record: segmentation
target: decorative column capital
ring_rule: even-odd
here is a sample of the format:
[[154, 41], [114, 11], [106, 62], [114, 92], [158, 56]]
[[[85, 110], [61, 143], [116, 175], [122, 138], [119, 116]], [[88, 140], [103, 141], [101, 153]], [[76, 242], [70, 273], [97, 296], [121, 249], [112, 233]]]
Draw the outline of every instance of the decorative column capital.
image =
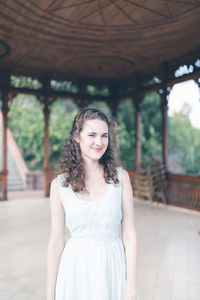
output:
[[81, 99], [76, 99], [74, 100], [77, 105], [79, 108], [81, 110], [85, 108], [86, 108], [86, 105], [87, 107], [90, 103], [90, 101], [86, 99], [83, 99], [84, 97]]
[[43, 109], [43, 113], [45, 114], [49, 114], [50, 112], [49, 107], [45, 105]]
[[143, 97], [142, 96], [139, 92], [135, 92], [132, 99], [133, 101], [134, 106], [136, 111], [139, 113], [141, 112], [142, 101]]
[[40, 102], [42, 102], [44, 104], [43, 109], [43, 113], [45, 114], [49, 114], [50, 113], [49, 106], [50, 105], [49, 100], [49, 98], [46, 94], [44, 97], [40, 98]]
[[161, 107], [165, 107], [168, 108], [168, 97], [171, 91], [171, 87], [163, 86], [158, 90], [159, 95], [160, 95], [162, 100], [161, 105]]
[[142, 102], [139, 98], [139, 100], [137, 99], [138, 100], [134, 101], [135, 108], [137, 112], [141, 112], [141, 106]]
[[2, 104], [1, 109], [2, 113], [7, 115], [8, 111], [9, 113], [9, 108], [8, 104], [9, 100], [10, 102], [11, 94], [4, 90], [2, 92]]
[[115, 98], [111, 99], [111, 100], [108, 104], [111, 110], [112, 114], [112, 115], [116, 120], [117, 118], [117, 111], [119, 103], [119, 98]]

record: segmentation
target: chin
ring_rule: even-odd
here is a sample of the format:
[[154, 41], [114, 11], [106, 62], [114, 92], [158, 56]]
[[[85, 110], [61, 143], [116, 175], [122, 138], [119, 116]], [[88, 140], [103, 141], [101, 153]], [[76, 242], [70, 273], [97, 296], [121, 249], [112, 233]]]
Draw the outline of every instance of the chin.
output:
[[99, 159], [104, 155], [100, 154], [102, 155], [93, 155], [92, 158], [95, 159]]
[[100, 158], [104, 155], [103, 154], [99, 155], [101, 154], [97, 155], [99, 154], [95, 155], [94, 155], [90, 157], [94, 160], [97, 160], [102, 159]]
[[89, 152], [84, 154], [84, 156], [85, 156], [93, 160], [97, 160], [101, 159], [105, 152], [104, 150], [103, 152], [99, 153], [98, 152], [94, 153], [93, 151], [93, 153], [89, 153]]

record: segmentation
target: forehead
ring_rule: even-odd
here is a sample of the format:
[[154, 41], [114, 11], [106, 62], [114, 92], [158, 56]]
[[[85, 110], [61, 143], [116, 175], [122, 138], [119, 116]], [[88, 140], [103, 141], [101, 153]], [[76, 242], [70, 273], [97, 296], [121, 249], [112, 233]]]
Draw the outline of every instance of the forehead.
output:
[[83, 130], [91, 131], [96, 132], [108, 132], [108, 126], [106, 122], [102, 120], [96, 119], [92, 120], [86, 120], [84, 124]]

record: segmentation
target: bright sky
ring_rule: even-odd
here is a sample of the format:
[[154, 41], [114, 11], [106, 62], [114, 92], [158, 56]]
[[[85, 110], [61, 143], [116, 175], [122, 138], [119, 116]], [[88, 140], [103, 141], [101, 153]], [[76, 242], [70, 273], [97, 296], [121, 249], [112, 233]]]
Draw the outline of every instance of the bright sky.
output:
[[175, 84], [170, 92], [168, 105], [169, 109], [168, 112], [169, 116], [173, 115], [174, 112], [176, 112], [180, 111], [184, 104], [185, 103], [189, 104], [192, 110], [189, 116], [191, 123], [194, 127], [200, 128], [200, 90], [198, 86], [194, 81], [195, 80], [190, 80], [177, 84]]

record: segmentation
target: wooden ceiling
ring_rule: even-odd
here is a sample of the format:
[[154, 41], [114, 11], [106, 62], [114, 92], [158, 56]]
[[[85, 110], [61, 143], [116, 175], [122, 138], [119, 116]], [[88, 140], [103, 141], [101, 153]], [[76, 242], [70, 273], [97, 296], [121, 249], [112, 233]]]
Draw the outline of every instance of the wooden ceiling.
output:
[[34, 0], [30, 1], [22, 0], [0, 0], [0, 68], [8, 68], [15, 72], [20, 72], [34, 74], [50, 73], [52, 76], [70, 79], [94, 78], [99, 79], [120, 79], [131, 77], [136, 71], [145, 72], [156, 72], [163, 60], [171, 61], [177, 58], [200, 50], [200, 0], [113, 0]]

